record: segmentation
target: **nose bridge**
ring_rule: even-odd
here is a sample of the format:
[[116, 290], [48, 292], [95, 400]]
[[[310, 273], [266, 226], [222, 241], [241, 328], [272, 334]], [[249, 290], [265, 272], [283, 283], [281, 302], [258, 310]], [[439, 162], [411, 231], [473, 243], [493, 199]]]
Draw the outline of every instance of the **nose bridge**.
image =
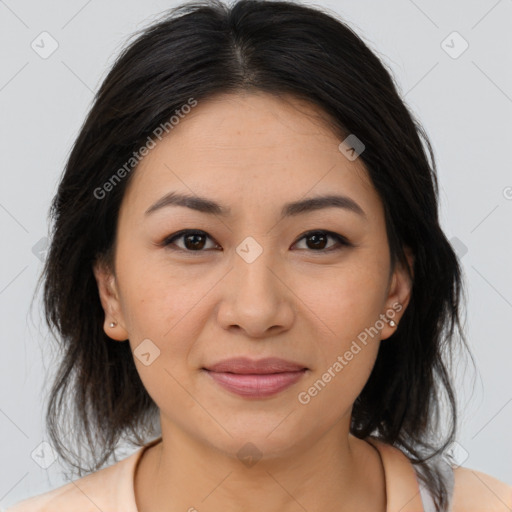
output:
[[237, 246], [233, 261], [233, 268], [229, 282], [230, 293], [225, 296], [220, 311], [220, 321], [227, 326], [237, 325], [252, 336], [261, 335], [272, 327], [277, 326], [282, 328], [290, 322], [293, 316], [291, 305], [287, 299], [286, 288], [276, 276], [279, 272], [277, 261], [270, 249], [264, 248], [255, 238], [247, 237]]
[[[276, 292], [278, 293], [276, 279], [273, 272], [277, 272], [275, 268], [272, 268], [275, 263], [275, 258], [267, 244], [266, 248], [252, 236], [248, 236], [236, 248], [236, 256], [234, 259], [234, 267], [237, 290], [237, 295], [239, 297], [245, 293], [249, 295], [257, 295], [254, 300], [261, 298], [267, 300], [271, 300]], [[267, 297], [259, 297], [259, 295], [264, 295]]]

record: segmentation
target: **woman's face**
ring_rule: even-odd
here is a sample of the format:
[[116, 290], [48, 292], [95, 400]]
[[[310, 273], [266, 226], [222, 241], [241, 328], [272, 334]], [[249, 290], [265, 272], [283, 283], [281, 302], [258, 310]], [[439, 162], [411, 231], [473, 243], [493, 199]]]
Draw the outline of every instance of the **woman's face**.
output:
[[[289, 97], [289, 103], [266, 94], [223, 95], [198, 104], [147, 154], [134, 172], [120, 209], [115, 250], [115, 279], [98, 265], [94, 268], [105, 313], [105, 331], [113, 340], [128, 340], [143, 384], [160, 409], [162, 430], [173, 429], [190, 438], [234, 456], [249, 441], [266, 455], [302, 449], [335, 425], [338, 432], [348, 434], [351, 407], [370, 375], [381, 341], [396, 331], [384, 319], [386, 314], [398, 324], [408, 302], [411, 285], [402, 267], [391, 274], [383, 207], [370, 183], [360, 158], [350, 159], [339, 148], [341, 141], [319, 120], [314, 107]], [[205, 369], [222, 360], [241, 356], [256, 360], [275, 356], [306, 367], [287, 388], [275, 393], [264, 387], [258, 397], [249, 383], [246, 396], [224, 387]], [[218, 208], [194, 208], [174, 203], [151, 208], [170, 192], [219, 204]], [[285, 205], [326, 196], [344, 196], [336, 202], [316, 208]], [[183, 230], [201, 231], [194, 235], [170, 237]], [[117, 327], [108, 326], [115, 319]]]

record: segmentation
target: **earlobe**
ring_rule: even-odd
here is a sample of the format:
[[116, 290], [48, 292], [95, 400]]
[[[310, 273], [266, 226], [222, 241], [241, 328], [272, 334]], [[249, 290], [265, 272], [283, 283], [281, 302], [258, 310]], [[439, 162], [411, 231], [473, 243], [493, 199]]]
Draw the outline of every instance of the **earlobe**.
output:
[[111, 338], [118, 341], [124, 341], [128, 339], [128, 334], [124, 326], [117, 287], [116, 286], [115, 277], [112, 272], [108, 270], [102, 262], [98, 261], [93, 266], [93, 271], [96, 281], [101, 304], [105, 313], [104, 326], [104, 332]]

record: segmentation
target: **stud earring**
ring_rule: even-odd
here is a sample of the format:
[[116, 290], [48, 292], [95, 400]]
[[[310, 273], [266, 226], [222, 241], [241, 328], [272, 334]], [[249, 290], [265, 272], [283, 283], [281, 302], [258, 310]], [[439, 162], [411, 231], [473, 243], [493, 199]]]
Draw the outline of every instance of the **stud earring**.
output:
[[396, 325], [396, 323], [392, 320], [390, 320], [389, 324], [391, 327], [395, 327]]
[[110, 325], [111, 328], [113, 328], [118, 324], [115, 322], [111, 322]]

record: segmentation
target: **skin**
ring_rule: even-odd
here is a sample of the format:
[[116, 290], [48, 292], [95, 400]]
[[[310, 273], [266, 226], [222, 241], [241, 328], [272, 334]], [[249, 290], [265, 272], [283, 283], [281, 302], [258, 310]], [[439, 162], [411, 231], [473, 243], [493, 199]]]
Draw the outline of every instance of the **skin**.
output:
[[[268, 512], [386, 510], [385, 477], [378, 452], [368, 443], [348, 433], [352, 406], [371, 373], [380, 343], [397, 329], [386, 324], [306, 406], [298, 401], [298, 394], [309, 389], [349, 348], [359, 333], [372, 326], [397, 303], [403, 307], [392, 319], [398, 324], [409, 302], [411, 282], [404, 268], [391, 269], [382, 203], [369, 180], [360, 158], [350, 162], [337, 148], [341, 141], [322, 120], [317, 107], [292, 97], [280, 98], [262, 93], [227, 94], [199, 103], [140, 163], [128, 187], [120, 209], [115, 246], [115, 272], [98, 262], [93, 266], [105, 315], [104, 330], [115, 341], [129, 340], [132, 351], [147, 338], [159, 348], [161, 354], [148, 366], [133, 357], [143, 384], [159, 408], [163, 442], [145, 451], [135, 473], [135, 491], [138, 510], [264, 511]], [[258, 359], [272, 355], [301, 363], [309, 369], [300, 381], [277, 395], [261, 399], [245, 399], [218, 386], [200, 368], [239, 354]], [[361, 206], [367, 218], [345, 209], [330, 207], [279, 220], [281, 206], [287, 202], [332, 193], [347, 195]], [[208, 215], [182, 206], [170, 206], [145, 216], [145, 210], [169, 191], [205, 196], [231, 209], [231, 216]], [[197, 248], [182, 236], [167, 247], [157, 244], [183, 228], [206, 231]], [[264, 250], [251, 264], [237, 254], [236, 247], [250, 235]], [[318, 245], [305, 233], [312, 230], [330, 231], [346, 237], [353, 246], [339, 245], [333, 237]], [[250, 441], [262, 456], [252, 467], [241, 462], [236, 453]]]

